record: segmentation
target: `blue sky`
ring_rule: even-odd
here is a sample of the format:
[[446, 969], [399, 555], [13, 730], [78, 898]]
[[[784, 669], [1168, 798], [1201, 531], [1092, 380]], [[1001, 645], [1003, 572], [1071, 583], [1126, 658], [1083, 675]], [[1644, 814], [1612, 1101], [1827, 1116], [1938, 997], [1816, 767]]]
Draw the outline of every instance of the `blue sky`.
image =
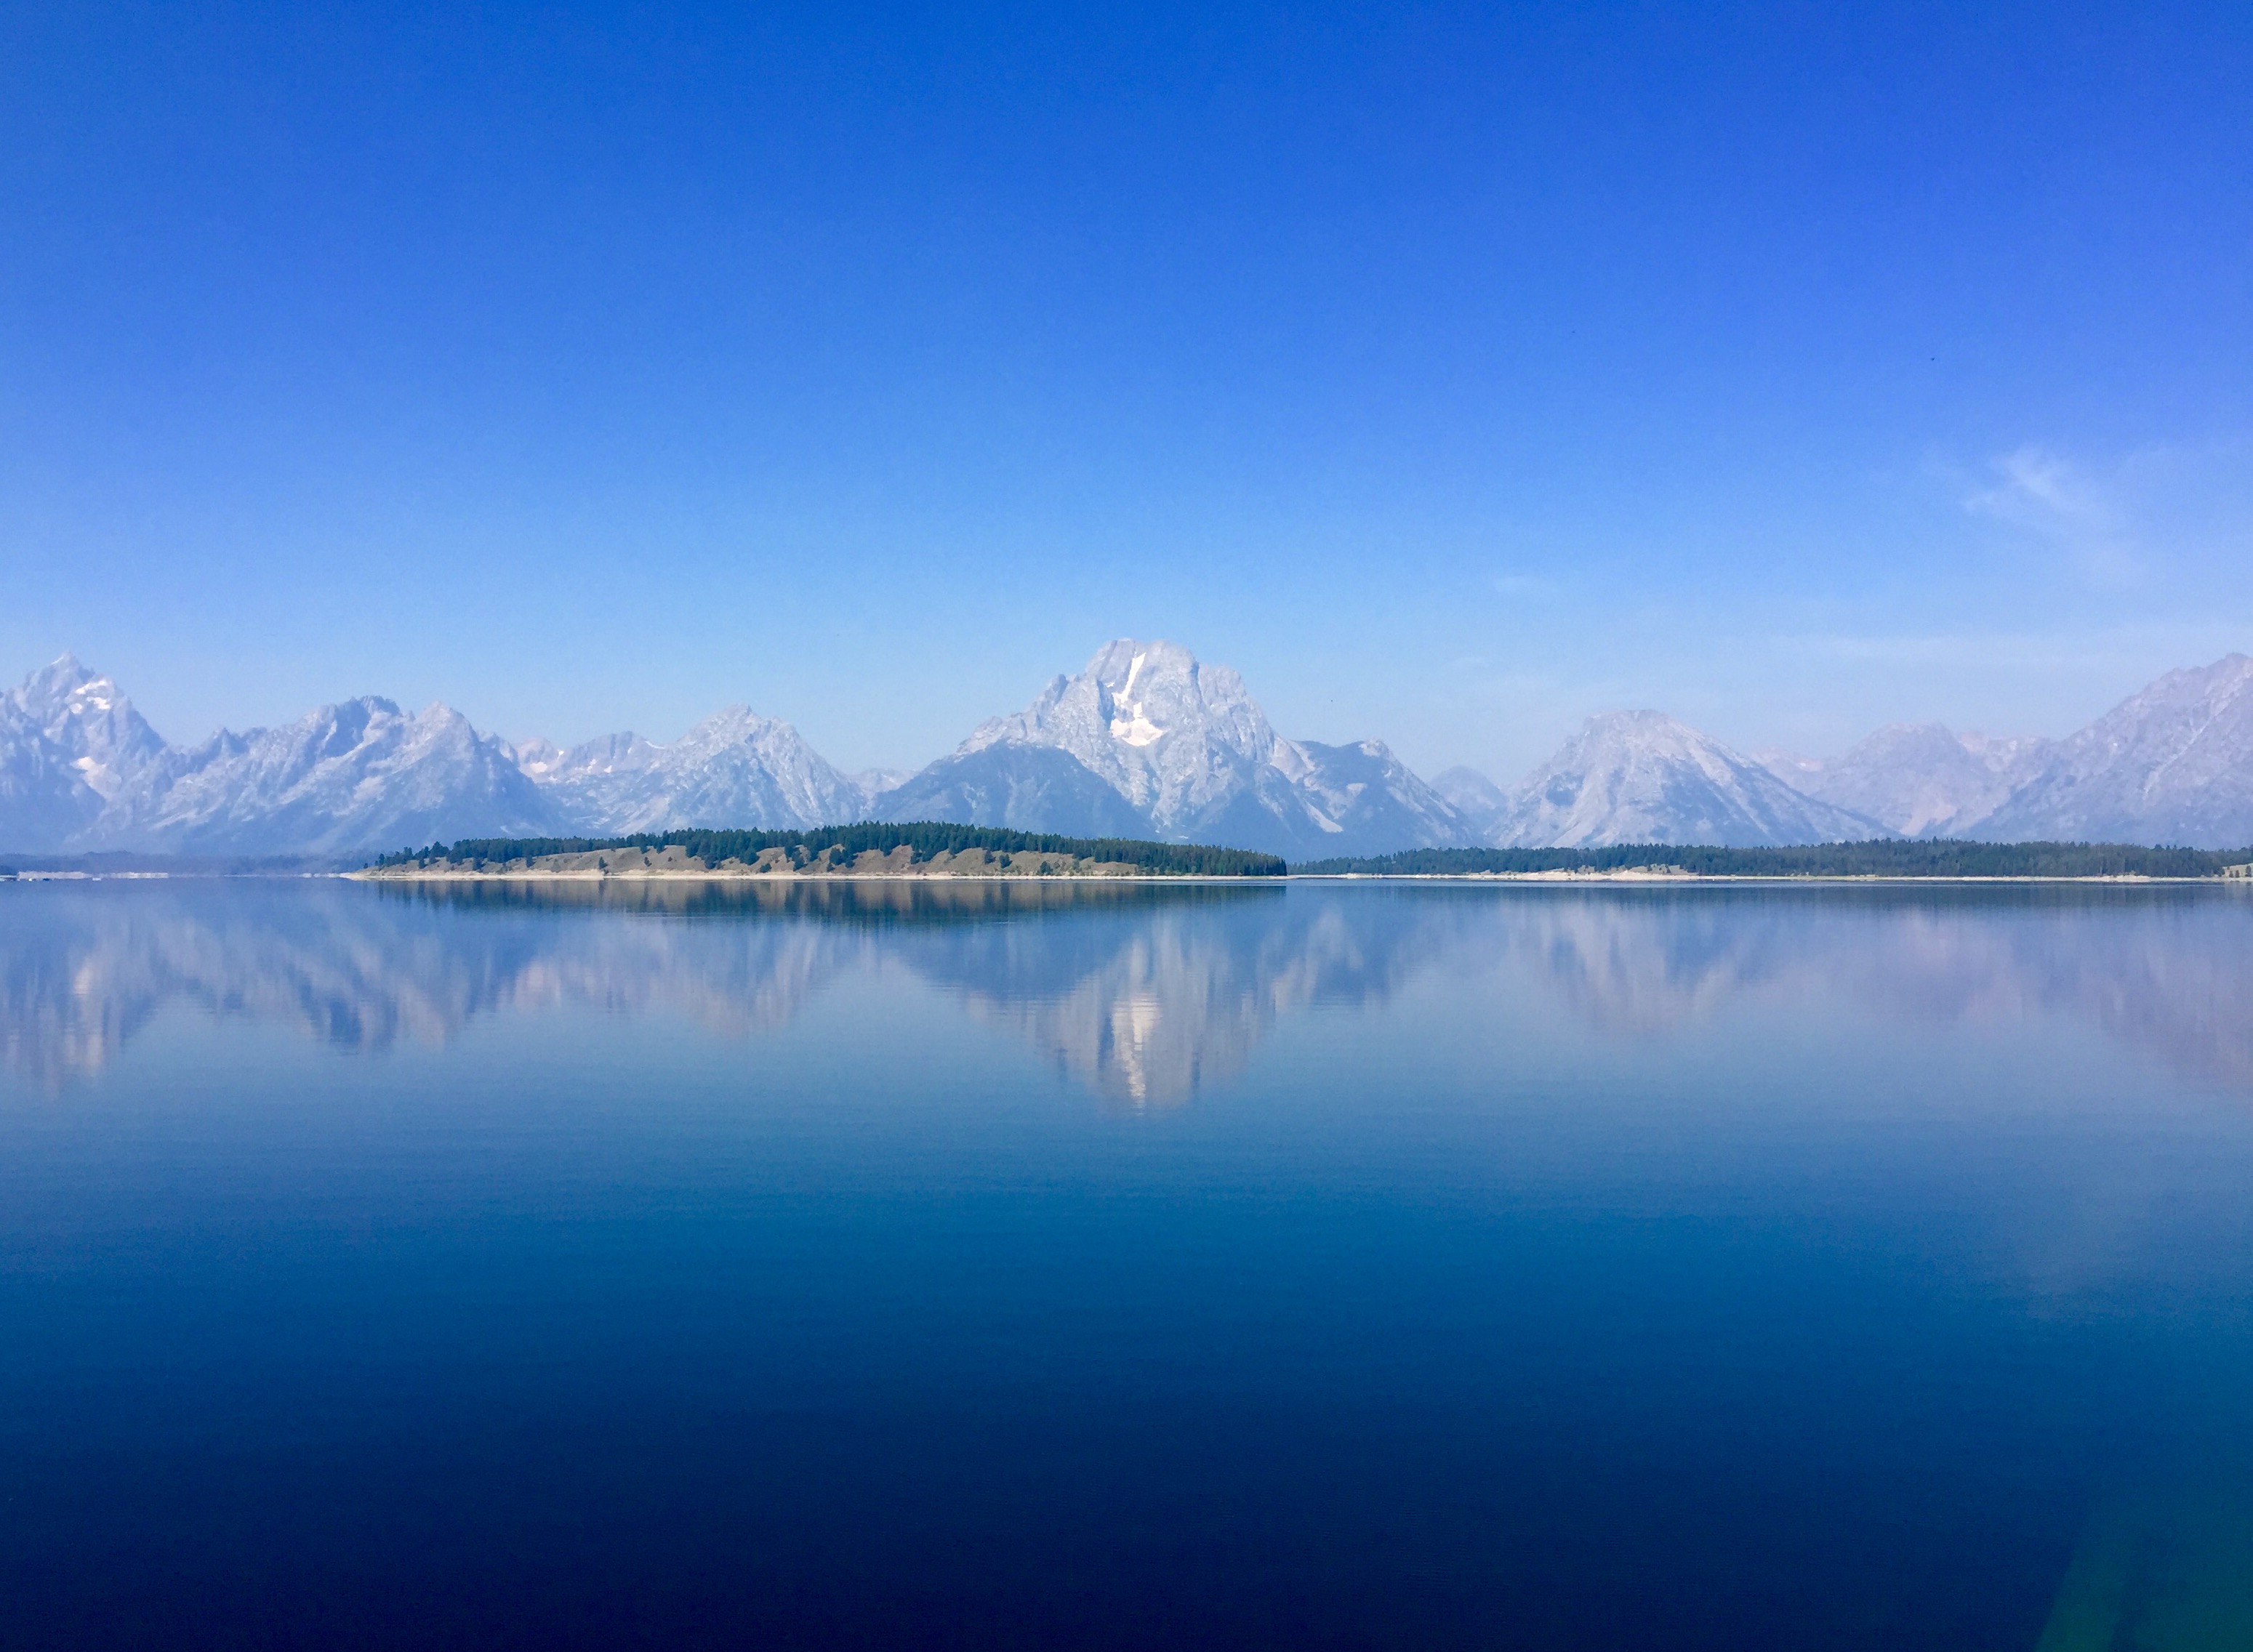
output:
[[457, 704], [484, 728], [570, 739], [622, 726], [666, 738], [730, 700], [789, 718], [844, 765], [920, 763], [1117, 635], [1167, 636], [1239, 667], [1285, 731], [1333, 741], [1378, 733], [1427, 770], [1466, 760], [1510, 777], [1599, 708], [1657, 705], [1738, 743], [1832, 750], [1886, 720], [1934, 717], [1999, 732], [2064, 732], [2162, 671], [2253, 644], [2253, 8], [1899, 7], [881, 8], [132, 7], [66, 5], [0, 15], [0, 665], [11, 676], [68, 647], [115, 674], [169, 736], [282, 719], [356, 692]]

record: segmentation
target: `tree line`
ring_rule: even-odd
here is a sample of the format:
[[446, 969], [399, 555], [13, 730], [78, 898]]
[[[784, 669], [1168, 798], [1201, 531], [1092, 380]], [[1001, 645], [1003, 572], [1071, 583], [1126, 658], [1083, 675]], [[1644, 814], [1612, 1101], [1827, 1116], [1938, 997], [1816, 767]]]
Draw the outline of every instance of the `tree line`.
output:
[[1297, 864], [1292, 871], [1301, 875], [1453, 875], [1565, 871], [1614, 871], [1643, 867], [1671, 867], [1690, 874], [1713, 876], [1901, 877], [2093, 877], [2097, 876], [2219, 877], [2226, 865], [2246, 860], [2253, 851], [2219, 852], [2171, 847], [2053, 842], [1988, 843], [1949, 840], [1883, 840], [1819, 845], [1734, 848], [1707, 846], [1623, 845], [1574, 848], [1418, 849], [1380, 857], [1343, 857]]

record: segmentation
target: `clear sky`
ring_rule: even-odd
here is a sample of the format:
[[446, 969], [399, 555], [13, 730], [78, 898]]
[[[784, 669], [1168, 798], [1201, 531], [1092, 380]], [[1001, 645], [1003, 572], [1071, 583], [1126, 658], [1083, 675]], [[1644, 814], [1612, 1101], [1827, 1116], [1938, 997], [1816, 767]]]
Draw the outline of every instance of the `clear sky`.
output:
[[1891, 719], [2059, 734], [2166, 670], [2253, 645], [2253, 6], [2202, 6], [993, 7], [17, 6], [0, 10], [0, 676], [71, 650], [114, 674], [170, 737], [280, 720], [358, 692], [457, 704], [485, 728], [572, 739], [624, 726], [665, 739], [730, 700], [791, 719], [841, 765], [920, 763], [1117, 635], [1166, 636], [1241, 670], [1285, 732], [1332, 741], [1380, 734], [1426, 771], [1466, 760], [1511, 778], [1596, 708], [1656, 705], [1738, 743], [1829, 750]]

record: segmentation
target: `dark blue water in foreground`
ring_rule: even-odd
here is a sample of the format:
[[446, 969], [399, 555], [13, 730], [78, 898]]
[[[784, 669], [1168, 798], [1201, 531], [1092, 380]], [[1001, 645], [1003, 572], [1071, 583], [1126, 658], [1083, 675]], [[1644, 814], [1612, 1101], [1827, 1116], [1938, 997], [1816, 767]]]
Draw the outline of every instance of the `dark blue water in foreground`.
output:
[[881, 886], [443, 898], [340, 884], [108, 883], [0, 887], [0, 1644], [40, 1646], [876, 1646], [2148, 1649], [2253, 1647], [2253, 892], [2225, 889]]

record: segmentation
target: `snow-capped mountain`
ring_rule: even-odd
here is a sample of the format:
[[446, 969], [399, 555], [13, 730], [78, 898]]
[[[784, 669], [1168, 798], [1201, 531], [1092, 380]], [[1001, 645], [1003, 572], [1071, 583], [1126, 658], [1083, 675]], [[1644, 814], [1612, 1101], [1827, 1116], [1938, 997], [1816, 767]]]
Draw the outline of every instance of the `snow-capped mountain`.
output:
[[99, 798], [110, 800], [149, 770], [166, 751], [166, 744], [108, 676], [94, 673], [67, 652], [48, 666], [32, 673], [8, 696], [8, 702], [61, 751], [83, 784]]
[[1512, 790], [1488, 835], [1501, 847], [1587, 847], [1640, 843], [1749, 847], [1864, 840], [1887, 834], [1874, 821], [1798, 792], [1765, 768], [1687, 725], [1656, 711], [1624, 711], [1593, 716], [1559, 752]]
[[1475, 841], [1454, 809], [1377, 742], [1336, 747], [1280, 737], [1233, 669], [1203, 665], [1178, 645], [1119, 639], [1100, 649], [1078, 676], [1057, 678], [1023, 712], [983, 723], [952, 753], [875, 801], [880, 819], [938, 818], [1073, 833], [1142, 835], [1294, 854], [1384, 853], [1401, 847]]
[[1939, 723], [1890, 725], [1873, 733], [1835, 759], [1824, 760], [1765, 751], [1755, 755], [1772, 772], [1801, 792], [1875, 820], [1891, 831], [1910, 838], [1960, 835], [1994, 812], [2040, 766], [2052, 743], [2040, 739], [1997, 740], [1975, 733], [1957, 734]]
[[2164, 676], [2085, 728], [2047, 747], [1998, 807], [1956, 833], [1991, 840], [2048, 840], [2172, 843], [2223, 849], [2253, 845], [2253, 658], [2235, 653], [2207, 667], [2175, 671]]
[[1057, 677], [1024, 712], [986, 721], [962, 744], [958, 756], [1012, 744], [1066, 750], [1161, 829], [1172, 830], [1206, 816], [1241, 793], [1273, 754], [1278, 738], [1237, 673], [1224, 666], [1206, 667], [1177, 645], [1120, 640], [1100, 649], [1078, 677]]
[[0, 698], [0, 832], [6, 847], [37, 848], [58, 845], [94, 823], [113, 798], [141, 777], [166, 751], [165, 744], [108, 678], [92, 672], [67, 652]]
[[346, 854], [375, 848], [397, 848], [446, 837], [555, 833], [560, 823], [546, 799], [520, 770], [504, 742], [478, 733], [461, 714], [440, 703], [410, 715], [386, 699], [364, 697], [319, 708], [291, 724], [238, 734], [224, 730], [192, 749], [171, 749], [115, 798], [74, 846], [239, 854]]
[[713, 715], [676, 742], [659, 745], [628, 732], [603, 736], [563, 751], [546, 741], [528, 741], [513, 749], [519, 765], [575, 832], [602, 836], [694, 827], [805, 828], [851, 822], [866, 815], [869, 798], [861, 786], [834, 769], [788, 723], [734, 705]]

